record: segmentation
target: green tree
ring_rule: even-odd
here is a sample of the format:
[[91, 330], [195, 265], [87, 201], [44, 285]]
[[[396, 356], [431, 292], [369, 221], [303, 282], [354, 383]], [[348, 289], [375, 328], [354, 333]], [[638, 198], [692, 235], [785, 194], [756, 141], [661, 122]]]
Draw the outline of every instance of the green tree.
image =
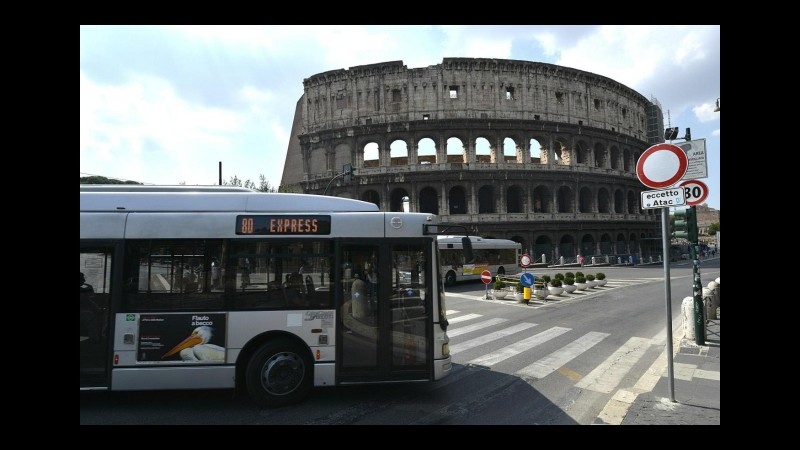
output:
[[716, 233], [720, 231], [720, 223], [718, 222], [717, 222], [710, 224], [707, 230], [708, 235], [712, 236], [716, 235]]
[[90, 176], [86, 177], [80, 177], [80, 184], [139, 184], [143, 184], [138, 182], [127, 180], [122, 180], [109, 178], [101, 176]]
[[264, 175], [260, 173], [259, 178], [259, 183], [257, 184], [249, 179], [243, 181], [235, 175], [228, 181], [223, 181], [223, 185], [243, 187], [261, 192], [278, 192], [297, 193], [297, 190], [287, 185], [282, 185], [277, 188], [271, 185]]

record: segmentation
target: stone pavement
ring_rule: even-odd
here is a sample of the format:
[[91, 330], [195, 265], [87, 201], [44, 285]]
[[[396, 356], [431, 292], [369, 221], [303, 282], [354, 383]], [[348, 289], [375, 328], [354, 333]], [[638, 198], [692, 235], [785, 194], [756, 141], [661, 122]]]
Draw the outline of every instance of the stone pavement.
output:
[[720, 317], [718, 308], [717, 319], [708, 321], [705, 345], [701, 346], [696, 345], [693, 339], [682, 339], [673, 360], [674, 402], [670, 401], [669, 381], [667, 369], [656, 383], [652, 391], [639, 394], [632, 403], [621, 423], [623, 425], [720, 425]]

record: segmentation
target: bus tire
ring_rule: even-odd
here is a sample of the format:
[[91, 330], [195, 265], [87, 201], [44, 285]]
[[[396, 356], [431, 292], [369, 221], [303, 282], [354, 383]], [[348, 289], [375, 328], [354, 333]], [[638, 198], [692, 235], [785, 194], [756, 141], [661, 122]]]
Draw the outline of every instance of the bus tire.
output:
[[455, 285], [456, 281], [456, 274], [452, 271], [448, 271], [448, 272], [445, 277], [445, 285], [447, 286], [451, 286]]
[[313, 363], [308, 350], [303, 346], [286, 339], [279, 339], [266, 343], [254, 353], [249, 362], [246, 371], [246, 384], [249, 395], [258, 405], [268, 407], [280, 407], [300, 402], [309, 394], [313, 386]]

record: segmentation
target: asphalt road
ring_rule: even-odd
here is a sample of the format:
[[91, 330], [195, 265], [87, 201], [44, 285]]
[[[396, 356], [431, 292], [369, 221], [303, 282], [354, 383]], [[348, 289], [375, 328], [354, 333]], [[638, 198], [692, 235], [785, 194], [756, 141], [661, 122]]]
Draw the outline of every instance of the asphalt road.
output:
[[[125, 392], [81, 392], [80, 425], [101, 424], [308, 424], [592, 424], [618, 390], [632, 388], [650, 368], [664, 363], [667, 324], [665, 270], [660, 266], [632, 268], [583, 268], [584, 273], [604, 272], [609, 282], [606, 286], [528, 306], [509, 300], [484, 300], [485, 287], [480, 281], [461, 283], [448, 289], [447, 305], [454, 367], [451, 376], [434, 383], [318, 388], [304, 403], [278, 409], [259, 409], [245, 395], [235, 396], [232, 390]], [[686, 262], [671, 265], [671, 310], [673, 330], [680, 327], [681, 300], [691, 293], [691, 266]], [[719, 258], [700, 263], [703, 286], [719, 275]], [[537, 275], [557, 273], [552, 269], [531, 271]]]

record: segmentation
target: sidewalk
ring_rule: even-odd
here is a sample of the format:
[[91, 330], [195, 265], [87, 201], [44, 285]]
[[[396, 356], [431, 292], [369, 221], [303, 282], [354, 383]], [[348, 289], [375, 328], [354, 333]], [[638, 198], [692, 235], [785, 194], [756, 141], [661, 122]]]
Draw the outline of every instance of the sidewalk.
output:
[[631, 405], [621, 424], [626, 425], [720, 425], [720, 322], [718, 309], [718, 319], [708, 321], [708, 331], [704, 346], [697, 346], [693, 340], [682, 339], [678, 350], [673, 359], [674, 387], [675, 402], [670, 401], [669, 378], [666, 370], [655, 386], [652, 391], [638, 395]]

